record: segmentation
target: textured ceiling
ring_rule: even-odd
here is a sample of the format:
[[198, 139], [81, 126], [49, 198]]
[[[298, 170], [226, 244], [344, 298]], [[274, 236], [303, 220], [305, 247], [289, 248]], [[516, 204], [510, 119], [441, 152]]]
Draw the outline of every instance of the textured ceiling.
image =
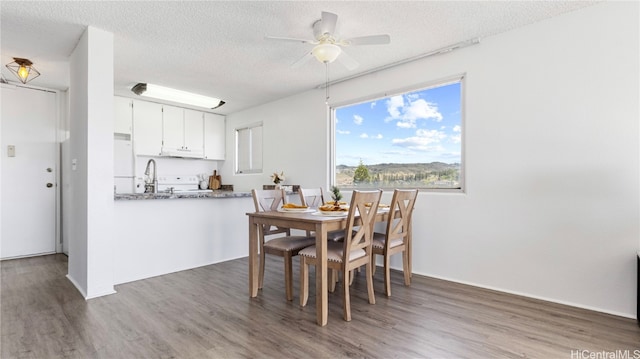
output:
[[117, 1], [0, 1], [2, 74], [9, 80], [14, 79], [4, 66], [15, 57], [30, 58], [42, 75], [30, 83], [36, 86], [66, 90], [69, 84], [68, 59], [87, 25], [114, 33], [115, 93], [130, 96], [129, 87], [138, 82], [148, 82], [221, 98], [228, 102], [215, 112], [226, 114], [292, 95], [323, 83], [325, 76], [324, 65], [314, 60], [296, 69], [289, 66], [313, 47], [307, 44], [264, 40], [265, 35], [313, 39], [312, 24], [319, 18], [322, 10], [338, 14], [337, 34], [343, 38], [389, 33], [392, 44], [351, 47], [344, 50], [361, 65], [356, 70], [348, 71], [338, 63], [331, 64], [331, 79], [338, 79], [473, 38], [482, 38], [590, 5], [595, 2], [563, 1], [468, 1], [377, 1], [373, 2], [353, 1], [324, 2], [318, 1]]

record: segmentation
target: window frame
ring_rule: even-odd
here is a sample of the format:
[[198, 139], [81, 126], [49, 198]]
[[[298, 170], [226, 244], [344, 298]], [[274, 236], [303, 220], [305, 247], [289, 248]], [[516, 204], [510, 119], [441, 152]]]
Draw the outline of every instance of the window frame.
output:
[[[422, 91], [459, 82], [460, 84], [460, 128], [461, 126], [460, 152], [459, 188], [439, 188], [417, 187], [420, 191], [442, 193], [466, 193], [466, 99], [466, 73], [462, 73], [418, 84], [380, 93], [374, 93], [356, 98], [329, 104], [328, 106], [329, 116], [329, 129], [330, 133], [329, 140], [329, 176], [330, 186], [336, 186], [336, 126], [335, 115], [338, 108], [386, 99], [393, 96], [402, 95], [409, 93]], [[357, 187], [362, 190], [371, 189], [393, 190], [397, 187]]]
[[[264, 127], [262, 122], [257, 122], [240, 127], [234, 128], [235, 146], [234, 170], [235, 174], [255, 174], [263, 172], [264, 159], [263, 158], [264, 136]], [[253, 132], [255, 128], [260, 128], [260, 140], [259, 144], [261, 148], [259, 149], [260, 163], [260, 168], [253, 168], [253, 165], [255, 157], [255, 151], [254, 147], [256, 144], [254, 140]], [[240, 163], [241, 153], [244, 149], [248, 152], [249, 161], [249, 169], [239, 169]], [[240, 148], [240, 131], [244, 130], [248, 130], [249, 132], [248, 148]]]

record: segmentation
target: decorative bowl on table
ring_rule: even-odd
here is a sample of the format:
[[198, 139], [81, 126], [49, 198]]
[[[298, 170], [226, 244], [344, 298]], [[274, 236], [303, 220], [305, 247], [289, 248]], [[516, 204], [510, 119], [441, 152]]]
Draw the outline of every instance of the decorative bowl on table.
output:
[[328, 203], [326, 203], [318, 208], [318, 209], [321, 214], [328, 215], [333, 215], [337, 216], [342, 215], [346, 215], [349, 209], [349, 206], [345, 203], [347, 202], [341, 202], [337, 205], [332, 202]]
[[300, 205], [293, 203], [286, 203], [281, 207], [283, 211], [298, 212], [304, 212], [308, 210], [309, 209], [308, 206]]

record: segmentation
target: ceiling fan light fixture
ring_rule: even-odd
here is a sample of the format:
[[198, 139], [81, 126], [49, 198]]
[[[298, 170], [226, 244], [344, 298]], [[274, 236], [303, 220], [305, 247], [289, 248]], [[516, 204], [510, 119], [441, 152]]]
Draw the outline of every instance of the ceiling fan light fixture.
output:
[[10, 72], [11, 72], [24, 84], [40, 76], [40, 72], [35, 69], [32, 62], [28, 59], [13, 57], [14, 61], [6, 65]]
[[197, 94], [152, 84], [146, 83], [138, 83], [131, 88], [131, 91], [137, 95], [173, 102], [211, 109], [218, 108], [226, 103], [220, 99]]
[[323, 63], [332, 63], [339, 56], [342, 51], [340, 47], [334, 44], [328, 43], [321, 43], [313, 48], [311, 52], [314, 57], [319, 61]]

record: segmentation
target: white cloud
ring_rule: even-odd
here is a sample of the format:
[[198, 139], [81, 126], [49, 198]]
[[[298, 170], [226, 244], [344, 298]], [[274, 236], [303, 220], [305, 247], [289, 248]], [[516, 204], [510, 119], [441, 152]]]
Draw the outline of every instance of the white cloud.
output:
[[368, 134], [367, 133], [363, 133], [358, 137], [363, 138], [369, 138]]
[[390, 115], [392, 119], [396, 119], [400, 117], [401, 113], [400, 109], [404, 107], [404, 101], [403, 97], [399, 95], [400, 96], [394, 96], [389, 98], [386, 103], [387, 105], [387, 111]]
[[461, 142], [461, 135], [457, 134], [459, 135], [452, 135], [450, 138], [453, 143], [457, 143], [456, 144]]
[[353, 122], [357, 125], [361, 125], [363, 123], [363, 119], [362, 117], [358, 115], [354, 115], [353, 118]]
[[375, 139], [382, 139], [383, 137], [383, 135], [381, 134], [379, 134], [373, 137]]
[[439, 111], [437, 105], [428, 102], [423, 99], [417, 99], [409, 104], [405, 109], [403, 118], [408, 119], [414, 120], [421, 119], [432, 119], [438, 122], [442, 121], [443, 117]]
[[373, 101], [375, 102], [371, 102], [370, 107], [372, 109], [376, 106], [377, 102]]
[[416, 125], [415, 121], [405, 120], [399, 120], [396, 124], [397, 127], [404, 128], [415, 128], [416, 126]]
[[455, 125], [457, 126], [454, 126], [453, 131], [456, 132], [461, 132], [461, 127], [459, 125]]
[[336, 130], [336, 133], [339, 134], [347, 135], [350, 134], [350, 131], [346, 130]]
[[394, 96], [389, 98], [386, 103], [389, 116], [385, 120], [386, 123], [394, 120], [398, 121], [396, 126], [403, 128], [416, 128], [416, 120], [433, 120], [437, 122], [442, 121], [443, 117], [438, 109], [437, 104], [427, 102], [426, 100], [420, 98], [415, 94], [406, 96], [406, 102], [404, 96]]
[[443, 150], [439, 143], [448, 136], [444, 133], [437, 130], [433, 130], [417, 129], [415, 136], [401, 139], [393, 139], [391, 144], [417, 151], [439, 151]]

